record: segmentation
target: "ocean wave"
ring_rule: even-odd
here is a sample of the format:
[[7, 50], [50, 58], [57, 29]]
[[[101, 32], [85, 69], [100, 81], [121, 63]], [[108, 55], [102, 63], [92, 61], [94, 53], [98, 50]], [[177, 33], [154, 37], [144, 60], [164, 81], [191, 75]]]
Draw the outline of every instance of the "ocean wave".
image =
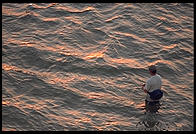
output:
[[[25, 3], [21, 4], [13, 3], [2, 3], [2, 131], [21, 131], [38, 130], [49, 131], [90, 130], [94, 131], [103, 130], [153, 130], [157, 131], [162, 130], [193, 130], [193, 85], [194, 81], [193, 42], [194, 29], [193, 20], [193, 3], [158, 3], [154, 4], [150, 3], [80, 3], [76, 4], [72, 3]], [[148, 114], [144, 114], [145, 108], [144, 100], [146, 95], [141, 89], [141, 84], [146, 82], [150, 75], [147, 68], [154, 63], [157, 67], [157, 72], [162, 78], [162, 88], [164, 95], [160, 102], [161, 104], [158, 115], [157, 122], [149, 122], [145, 120]], [[146, 128], [150, 126], [153, 128]]]

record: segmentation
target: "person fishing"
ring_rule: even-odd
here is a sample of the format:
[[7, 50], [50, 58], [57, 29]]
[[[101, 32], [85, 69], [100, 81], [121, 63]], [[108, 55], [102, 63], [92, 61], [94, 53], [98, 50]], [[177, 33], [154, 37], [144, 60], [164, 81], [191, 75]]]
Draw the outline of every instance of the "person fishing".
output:
[[151, 112], [156, 113], [160, 107], [160, 103], [159, 102], [162, 96], [163, 96], [163, 92], [161, 90], [162, 82], [162, 80], [161, 76], [157, 74], [157, 70], [155, 65], [151, 65], [149, 68], [149, 72], [151, 76], [146, 82], [145, 84], [142, 84], [142, 90], [146, 93], [147, 93], [145, 101], [146, 112]]

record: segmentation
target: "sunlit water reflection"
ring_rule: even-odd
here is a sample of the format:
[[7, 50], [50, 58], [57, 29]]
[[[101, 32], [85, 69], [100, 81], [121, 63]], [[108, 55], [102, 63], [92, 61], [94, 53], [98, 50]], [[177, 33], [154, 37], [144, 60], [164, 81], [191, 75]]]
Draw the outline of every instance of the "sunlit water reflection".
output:
[[[96, 131], [100, 130], [147, 131], [166, 131], [180, 130], [193, 131], [193, 126], [193, 38], [193, 4], [189, 3], [174, 3], [170, 4], [136, 3], [39, 3], [25, 4], [3, 3], [2, 6], [2, 130], [20, 131], [27, 130], [63, 130], [67, 131], [72, 130], [85, 130]], [[164, 96], [161, 101], [161, 106], [158, 114], [154, 115], [145, 112], [144, 104], [145, 94], [140, 88], [140, 84], [146, 81], [150, 76], [147, 69], [150, 64], [156, 64], [158, 68], [158, 72], [163, 80], [163, 88]]]

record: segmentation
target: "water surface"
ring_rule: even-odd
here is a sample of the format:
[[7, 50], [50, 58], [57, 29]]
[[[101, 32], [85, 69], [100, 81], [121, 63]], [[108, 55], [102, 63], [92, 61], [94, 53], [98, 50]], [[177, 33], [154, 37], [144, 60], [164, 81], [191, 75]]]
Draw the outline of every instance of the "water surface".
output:
[[158, 74], [162, 77], [164, 96], [161, 101], [161, 106], [157, 119], [159, 123], [154, 130], [172, 130], [193, 131], [193, 85], [194, 81], [193, 60], [193, 3], [174, 3], [170, 4], [164, 3], [85, 3], [26, 3], [22, 4], [4, 3], [2, 5], [2, 130], [22, 131], [35, 130], [59, 131], [62, 130], [67, 131], [74, 130], [81, 131], [85, 130], [96, 131], [102, 130], [123, 131], [128, 131], [149, 130], [141, 123], [145, 117], [144, 103], [145, 93], [141, 90], [139, 85], [145, 82], [150, 76], [148, 72], [148, 66], [152, 64], [156, 64], [158, 69]]

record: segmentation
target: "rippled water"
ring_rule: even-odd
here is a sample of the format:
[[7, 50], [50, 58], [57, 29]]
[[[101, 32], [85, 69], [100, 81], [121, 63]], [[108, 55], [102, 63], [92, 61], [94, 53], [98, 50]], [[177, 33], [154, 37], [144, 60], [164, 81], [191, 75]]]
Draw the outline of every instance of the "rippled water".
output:
[[[193, 7], [192, 3], [155, 4], [151, 3], [57, 3], [16, 4], [3, 3], [2, 6], [2, 130], [22, 131], [25, 130], [63, 130], [67, 131], [72, 130], [88, 130], [92, 131], [105, 130], [121, 130], [126, 131], [155, 130], [184, 130], [193, 131], [193, 72]], [[152, 64], [156, 64], [158, 68], [158, 72], [163, 80], [163, 86], [164, 96], [161, 102], [161, 108], [155, 118], [145, 114], [144, 105], [145, 93], [141, 90], [139, 85], [145, 82], [150, 76], [148, 72], [148, 66]], [[146, 119], [155, 120], [153, 127], [148, 128], [145, 124]]]

